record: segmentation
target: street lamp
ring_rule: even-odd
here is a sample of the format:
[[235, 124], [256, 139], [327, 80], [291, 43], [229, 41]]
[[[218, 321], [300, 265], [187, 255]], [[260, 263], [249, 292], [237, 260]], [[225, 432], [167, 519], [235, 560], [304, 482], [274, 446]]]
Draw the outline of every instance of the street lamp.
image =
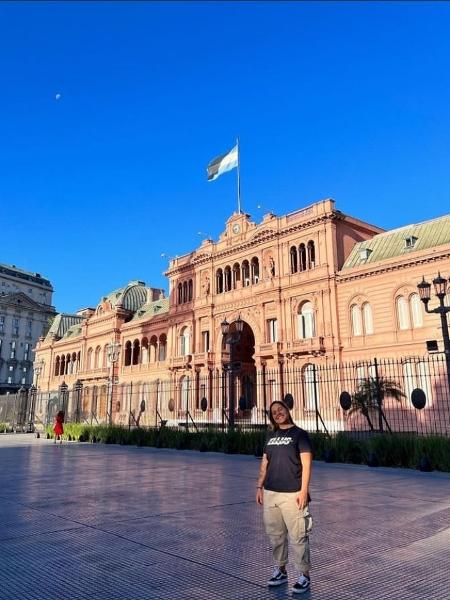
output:
[[237, 343], [239, 343], [243, 329], [244, 323], [239, 315], [234, 324], [234, 332], [230, 333], [230, 325], [226, 319], [221, 324], [222, 335], [225, 336], [225, 341], [230, 347], [230, 356], [228, 365], [224, 365], [224, 368], [229, 370], [229, 424], [230, 428], [234, 428], [235, 412], [234, 370], [239, 370], [234, 363], [234, 348]]
[[444, 346], [444, 351], [446, 363], [447, 376], [449, 392], [450, 394], [450, 340], [448, 323], [446, 314], [450, 312], [450, 306], [445, 306], [444, 299], [446, 294], [448, 281], [447, 279], [442, 277], [438, 272], [438, 276], [434, 278], [432, 282], [434, 287], [435, 294], [439, 301], [439, 306], [433, 309], [429, 309], [428, 305], [431, 295], [431, 284], [426, 281], [424, 277], [420, 283], [417, 286], [420, 298], [424, 304], [426, 312], [430, 314], [439, 314], [441, 321], [441, 327]]
[[118, 361], [120, 354], [120, 345], [117, 341], [113, 341], [108, 344], [107, 349], [107, 357], [109, 362], [110, 368], [110, 374], [108, 378], [109, 392], [109, 400], [108, 404], [109, 406], [108, 413], [109, 411], [108, 419], [109, 425], [112, 425], [112, 413], [113, 395], [114, 373], [114, 364]]

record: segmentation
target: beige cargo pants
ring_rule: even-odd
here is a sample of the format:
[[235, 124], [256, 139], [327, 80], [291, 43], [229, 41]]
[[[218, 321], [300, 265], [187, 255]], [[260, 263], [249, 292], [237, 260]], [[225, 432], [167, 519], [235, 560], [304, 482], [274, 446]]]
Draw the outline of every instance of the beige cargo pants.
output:
[[307, 507], [300, 511], [296, 502], [297, 492], [291, 493], [277, 492], [264, 490], [263, 513], [263, 518], [266, 532], [269, 537], [272, 548], [275, 566], [285, 566], [288, 561], [288, 541], [290, 542], [294, 563], [299, 572], [303, 573], [309, 570], [310, 563], [309, 533], [312, 528], [312, 518]]

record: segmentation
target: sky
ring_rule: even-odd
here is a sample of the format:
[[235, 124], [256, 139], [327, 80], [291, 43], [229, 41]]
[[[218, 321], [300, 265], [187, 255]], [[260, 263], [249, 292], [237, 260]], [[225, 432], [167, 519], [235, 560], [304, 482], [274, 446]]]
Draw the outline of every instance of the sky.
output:
[[280, 216], [331, 196], [340, 211], [387, 229], [434, 218], [450, 212], [450, 2], [183, 2], [0, 2], [0, 261], [49, 277], [55, 289], [53, 303], [59, 312], [73, 312], [84, 306], [96, 306], [101, 297], [135, 279], [167, 289], [167, 258], [195, 250], [206, 236], [217, 240], [227, 219], [237, 210], [235, 170], [210, 183], [205, 179], [208, 161], [234, 147], [236, 136], [240, 138], [242, 208], [258, 223], [269, 210]]

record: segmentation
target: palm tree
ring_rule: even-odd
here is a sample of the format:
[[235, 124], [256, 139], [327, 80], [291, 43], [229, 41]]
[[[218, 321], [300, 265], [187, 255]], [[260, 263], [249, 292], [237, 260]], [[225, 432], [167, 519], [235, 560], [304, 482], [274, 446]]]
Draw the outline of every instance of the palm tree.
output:
[[385, 397], [391, 397], [399, 402], [406, 396], [396, 381], [383, 377], [374, 378], [370, 377], [361, 380], [357, 390], [352, 396], [352, 404], [349, 410], [349, 414], [360, 411], [366, 419], [371, 431], [375, 430], [369, 414], [369, 410], [377, 410], [379, 415], [379, 430], [383, 432], [383, 418], [390, 432], [390, 428], [384, 415], [382, 407], [383, 403]]

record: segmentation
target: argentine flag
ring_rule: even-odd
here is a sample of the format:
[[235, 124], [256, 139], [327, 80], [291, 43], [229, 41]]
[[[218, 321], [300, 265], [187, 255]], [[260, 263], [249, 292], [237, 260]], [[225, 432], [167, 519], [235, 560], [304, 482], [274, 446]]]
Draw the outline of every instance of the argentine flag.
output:
[[239, 159], [238, 144], [234, 148], [227, 153], [219, 156], [214, 159], [209, 163], [207, 167], [208, 181], [212, 181], [219, 177], [222, 174], [232, 169], [238, 167]]

